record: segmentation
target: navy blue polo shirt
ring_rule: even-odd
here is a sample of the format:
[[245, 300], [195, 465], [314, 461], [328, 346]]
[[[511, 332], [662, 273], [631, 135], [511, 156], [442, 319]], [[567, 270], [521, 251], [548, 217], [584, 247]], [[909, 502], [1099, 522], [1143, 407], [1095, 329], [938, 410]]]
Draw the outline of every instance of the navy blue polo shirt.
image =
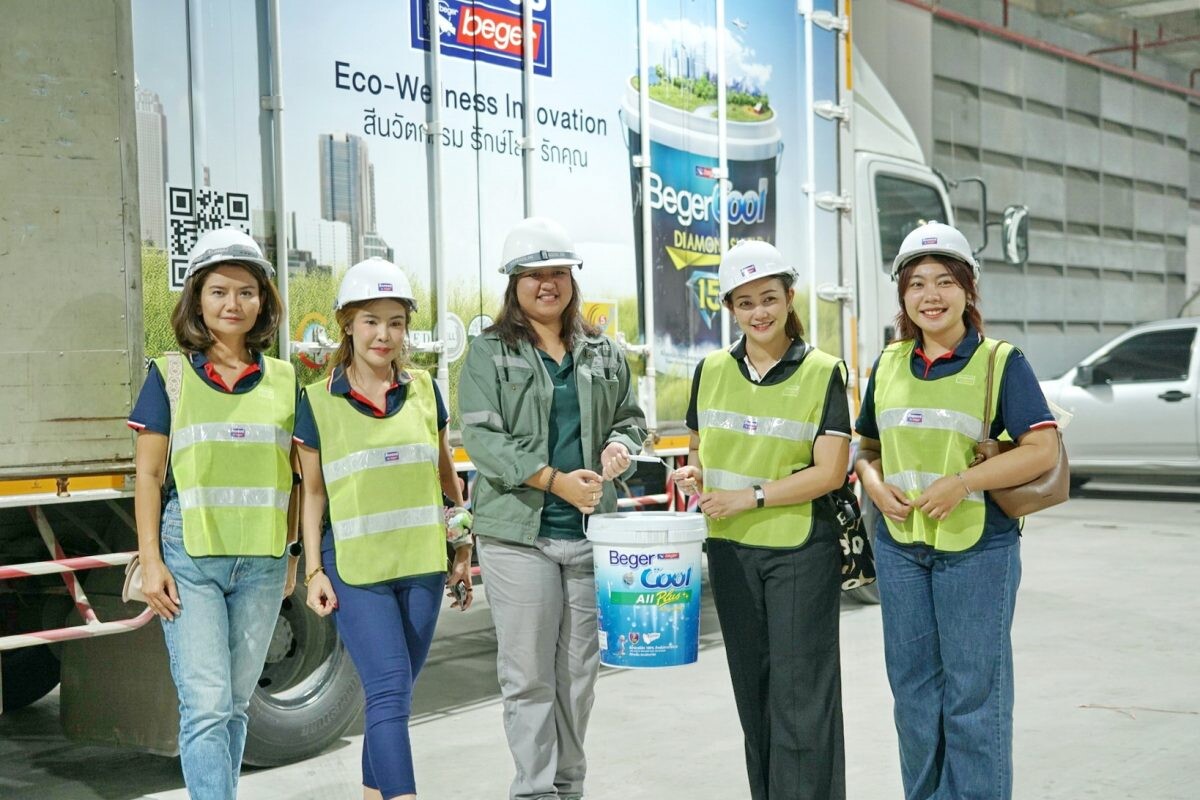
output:
[[[1015, 441], [1032, 429], [1057, 426], [1031, 366], [1020, 350], [1014, 348], [998, 381], [998, 407], [991, 424], [989, 435], [995, 439], [1005, 432]], [[919, 337], [910, 364], [912, 376], [919, 380], [932, 380], [956, 374], [965, 367], [978, 348], [983, 337], [969, 325], [965, 337], [954, 350], [934, 359], [925, 356]], [[980, 541], [970, 549], [979, 550], [1012, 545], [1019, 537], [1019, 522], [1005, 515], [985, 492], [985, 526]], [[855, 424], [855, 431], [861, 436], [878, 440], [880, 436], [874, 407], [875, 379], [879, 361], [877, 357], [863, 399], [860, 414]], [[879, 515], [876, 536], [892, 541], [883, 516]]]
[[[169, 436], [171, 427], [170, 407], [164, 380], [155, 363], [151, 361], [144, 384], [126, 425], [137, 431], [147, 430]], [[249, 392], [259, 384], [263, 376], [263, 356], [259, 353], [254, 354], [254, 361], [236, 379], [230, 388], [203, 353], [192, 353], [187, 357], [196, 374], [209, 386], [225, 393], [240, 394]]]
[[[149, 431], [170, 436], [171, 428], [170, 406], [163, 375], [159, 371], [156, 363], [151, 360], [144, 383], [127, 423], [135, 431]], [[254, 360], [235, 380], [232, 386], [228, 386], [204, 353], [190, 353], [188, 359], [194, 371], [207, 385], [218, 391], [233, 394], [246, 393], [252, 390], [261, 382], [263, 375], [263, 357], [261, 353], [254, 353]], [[163, 498], [165, 502], [174, 487], [169, 458]]]
[[[331, 394], [344, 397], [348, 403], [360, 413], [377, 418], [391, 417], [400, 411], [406, 399], [408, 385], [413, 378], [407, 373], [401, 373], [387, 391], [385, 398], [385, 408], [381, 409], [370, 400], [353, 389], [347, 376], [342, 368], [335, 368], [325, 384]], [[320, 450], [319, 434], [306, 389], [301, 392], [297, 408], [293, 438], [298, 443], [315, 450]], [[444, 430], [448, 422], [448, 413], [436, 381], [432, 383], [437, 407], [438, 430]]]

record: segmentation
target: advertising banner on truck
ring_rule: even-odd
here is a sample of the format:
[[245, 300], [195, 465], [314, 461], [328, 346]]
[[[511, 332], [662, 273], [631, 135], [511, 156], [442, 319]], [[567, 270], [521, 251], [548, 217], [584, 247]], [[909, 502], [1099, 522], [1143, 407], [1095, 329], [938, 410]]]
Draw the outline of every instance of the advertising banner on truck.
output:
[[[633, 0], [602, 3], [532, 0], [533, 34], [524, 42], [519, 0], [440, 0], [431, 19], [425, 0], [342, 3], [296, 0], [280, 5], [284, 151], [274, 159], [269, 117], [259, 98], [270, 93], [265, 15], [250, 5], [195, 2], [187, 6], [134, 0], [135, 58], [138, 75], [138, 132], [145, 248], [148, 357], [172, 345], [166, 325], [178, 264], [197, 232], [220, 223], [241, 225], [270, 249], [277, 223], [287, 226], [292, 338], [313, 341], [331, 330], [331, 303], [339, 277], [353, 262], [376, 255], [396, 261], [411, 275], [420, 304], [412, 328], [433, 329], [431, 239], [440, 219], [448, 307], [469, 339], [498, 313], [507, 280], [497, 271], [504, 234], [524, 215], [523, 140], [526, 115], [535, 126], [530, 159], [533, 212], [560, 220], [575, 239], [585, 264], [577, 277], [585, 300], [603, 300], [607, 332], [642, 342], [647, 324], [641, 305], [643, 250], [652, 263], [658, 418], [683, 419], [693, 366], [721, 342], [721, 312], [717, 281], [722, 216], [728, 220], [729, 243], [748, 238], [772, 240], [794, 261], [801, 276], [796, 305], [807, 325], [809, 241], [815, 242], [821, 281], [837, 282], [836, 219], [821, 212], [817, 230], [808, 230], [806, 208], [807, 157], [803, 20], [790, 2], [726, 1], [724, 31], [717, 31], [715, 2], [650, 2], [647, 10], [649, 120], [639, 114], [638, 8]], [[815, 185], [837, 188], [836, 130], [818, 119]], [[824, 35], [813, 55], [816, 97], [837, 97], [834, 36]], [[727, 88], [729, 189], [722, 205], [718, 178], [717, 85]], [[651, 169], [647, 186], [631, 163], [649, 126]], [[441, 147], [441, 198], [431, 197], [430, 148]], [[276, 163], [284, 170], [283, 218], [277, 220], [271, 186]], [[440, 85], [430, 85], [430, 36], [441, 41]], [[821, 344], [837, 351], [836, 311], [830, 308]], [[527, 43], [534, 53], [530, 95], [524, 94], [522, 52]], [[653, 217], [650, 247], [642, 241], [641, 208], [648, 202]], [[441, 105], [441, 132], [433, 138], [427, 125], [435, 102]], [[315, 379], [322, 359], [305, 355], [302, 378]], [[717, 36], [724, 36], [725, 70], [718, 65]], [[452, 406], [459, 362], [450, 364]]]

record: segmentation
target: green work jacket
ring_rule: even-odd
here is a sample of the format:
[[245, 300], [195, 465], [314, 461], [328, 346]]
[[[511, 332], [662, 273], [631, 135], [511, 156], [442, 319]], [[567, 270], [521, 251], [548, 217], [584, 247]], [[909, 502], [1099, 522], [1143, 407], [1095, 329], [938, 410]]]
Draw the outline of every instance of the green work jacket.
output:
[[[495, 333], [484, 333], [472, 340], [460, 378], [458, 402], [463, 424], [463, 444], [480, 477], [474, 488], [473, 506], [475, 533], [530, 545], [538, 536], [545, 493], [523, 483], [549, 463], [548, 428], [554, 386], [532, 344], [522, 340], [516, 349], [506, 346]], [[585, 467], [599, 473], [601, 451], [611, 442], [623, 443], [632, 455], [640, 452], [645, 436], [645, 416], [635, 401], [629, 367], [618, 345], [606, 336], [577, 336], [573, 352], [581, 418], [581, 436]], [[605, 483], [597, 513], [616, 511], [616, 493], [611, 481]]]

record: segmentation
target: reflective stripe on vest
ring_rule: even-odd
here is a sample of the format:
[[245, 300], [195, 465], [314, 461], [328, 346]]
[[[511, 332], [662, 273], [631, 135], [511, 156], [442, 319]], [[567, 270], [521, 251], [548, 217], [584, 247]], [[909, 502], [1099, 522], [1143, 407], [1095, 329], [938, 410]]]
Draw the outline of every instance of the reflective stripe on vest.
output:
[[312, 384], [306, 389], [318, 430], [322, 468], [329, 504], [328, 510], [339, 576], [350, 585], [369, 585], [408, 576], [438, 572], [446, 570], [446, 543], [438, 466], [440, 441], [437, 426], [437, 410], [431, 375], [415, 370], [399, 412], [382, 419], [360, 413], [343, 397], [330, 394], [324, 381]]
[[[295, 411], [295, 376], [291, 364], [264, 356], [262, 378], [250, 392], [231, 394], [211, 387], [188, 365], [184, 368], [171, 439], [171, 465], [182, 511], [184, 547], [191, 556], [281, 556], [286, 540], [286, 512], [291, 489], [290, 443]], [[165, 359], [157, 359], [159, 370], [166, 370]]]
[[[910, 500], [920, 496], [934, 481], [968, 468], [974, 456], [974, 447], [982, 427], [989, 352], [999, 343], [986, 338], [960, 372], [931, 380], [918, 379], [912, 372], [911, 363], [915, 344], [912, 340], [889, 345], [881, 357], [874, 377], [876, 417], [880, 435], [884, 481], [900, 488]], [[901, 543], [922, 542], [942, 551], [957, 552], [973, 546], [982, 535], [985, 519], [985, 497], [977, 490], [962, 500], [944, 521], [935, 521], [915, 508], [902, 524], [885, 518], [891, 537]], [[993, 389], [993, 419], [998, 403], [1000, 380], [1012, 346], [1004, 344], [996, 355]]]
[[[710, 354], [704, 361], [697, 398], [701, 462], [706, 490], [740, 490], [783, 478], [810, 465], [833, 371], [844, 368], [838, 359], [821, 351], [811, 350], [791, 377], [778, 384], [765, 386], [748, 381], [742, 374], [735, 358], [723, 350]], [[709, 536], [761, 547], [797, 547], [807, 540], [812, 530], [812, 506], [810, 502], [761, 509], [755, 508], [724, 520], [708, 519]]]

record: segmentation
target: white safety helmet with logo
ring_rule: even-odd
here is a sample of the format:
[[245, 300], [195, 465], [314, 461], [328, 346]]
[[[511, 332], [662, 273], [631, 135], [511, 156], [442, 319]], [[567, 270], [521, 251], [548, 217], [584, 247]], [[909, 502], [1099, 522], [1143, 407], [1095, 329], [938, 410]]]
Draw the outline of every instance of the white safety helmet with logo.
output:
[[900, 273], [907, 264], [922, 256], [929, 255], [941, 255], [953, 257], [964, 262], [972, 268], [975, 281], [980, 277], [980, 266], [967, 239], [958, 229], [940, 222], [928, 222], [916, 228], [906, 235], [894, 260], [891, 274], [892, 280], [898, 280]]
[[251, 236], [236, 228], [226, 227], [205, 232], [198, 239], [188, 256], [188, 266], [184, 276], [185, 282], [202, 270], [226, 262], [236, 262], [250, 265], [259, 269], [268, 280], [274, 277], [275, 271], [272, 265], [264, 256], [258, 244]]
[[509, 276], [529, 270], [560, 267], [582, 267], [583, 261], [576, 253], [573, 241], [563, 226], [550, 218], [534, 216], [525, 219], [518, 223], [509, 231], [503, 246], [499, 272]]
[[756, 240], [741, 240], [727, 251], [719, 265], [719, 289], [722, 302], [727, 302], [732, 292], [740, 286], [763, 277], [777, 276], [782, 278], [786, 287], [790, 288], [797, 278], [797, 274], [793, 267], [786, 262], [781, 252], [774, 246], [768, 242]]
[[380, 257], [373, 257], [351, 266], [342, 278], [333, 311], [338, 311], [350, 303], [387, 298], [402, 300], [408, 304], [411, 312], [417, 311], [417, 305], [409, 279], [402, 269], [395, 264]]

